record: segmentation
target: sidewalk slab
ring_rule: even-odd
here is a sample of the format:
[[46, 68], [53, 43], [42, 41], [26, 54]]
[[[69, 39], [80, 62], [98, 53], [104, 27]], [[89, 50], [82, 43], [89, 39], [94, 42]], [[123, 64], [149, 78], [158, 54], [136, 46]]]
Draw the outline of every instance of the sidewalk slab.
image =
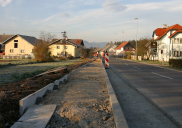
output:
[[56, 105], [34, 105], [27, 110], [27, 111], [11, 128], [33, 128], [31, 127], [38, 128], [45, 128], [47, 124], [52, 116], [56, 108]]

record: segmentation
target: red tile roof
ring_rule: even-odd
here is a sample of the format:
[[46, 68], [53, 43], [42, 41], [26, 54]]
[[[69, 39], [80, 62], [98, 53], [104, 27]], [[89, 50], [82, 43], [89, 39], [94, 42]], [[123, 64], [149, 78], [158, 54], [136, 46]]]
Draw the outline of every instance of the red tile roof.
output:
[[175, 32], [170, 36], [168, 37], [171, 38], [178, 33], [182, 33], [182, 30], [179, 30]]
[[[129, 43], [130, 42], [124, 42], [120, 44], [116, 49], [117, 50], [121, 50], [122, 46], [123, 47]], [[124, 46], [123, 46], [123, 45], [124, 45]]]
[[171, 30], [178, 30], [182, 29], [182, 26], [178, 25], [180, 24], [176, 24], [167, 28], [159, 28], [155, 30], [156, 35], [158, 36], [157, 39], [154, 40], [158, 40], [161, 39], [166, 33], [167, 35], [167, 31], [168, 32]]

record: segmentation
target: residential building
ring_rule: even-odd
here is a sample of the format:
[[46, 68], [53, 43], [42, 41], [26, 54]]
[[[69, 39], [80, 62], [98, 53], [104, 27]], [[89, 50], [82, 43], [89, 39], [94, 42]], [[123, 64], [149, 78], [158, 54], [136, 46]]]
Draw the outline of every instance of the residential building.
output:
[[121, 56], [125, 55], [125, 52], [128, 51], [133, 52], [134, 54], [135, 50], [135, 47], [129, 42], [124, 42], [120, 44], [116, 49], [116, 55]]
[[85, 46], [84, 45], [84, 43], [82, 39], [64, 39], [66, 40], [60, 39], [52, 39], [54, 40], [50, 43], [48, 45], [50, 49], [51, 53], [51, 55], [58, 56], [70, 56], [68, 55], [75, 57], [79, 57], [81, 56], [80, 51], [81, 47]]
[[5, 55], [15, 56], [20, 55], [31, 55], [32, 52], [35, 44], [39, 42], [41, 40], [39, 40], [34, 37], [28, 36], [17, 34], [13, 36], [8, 39], [2, 43], [5, 47]]
[[157, 29], [153, 31], [153, 38], [152, 42], [157, 42], [157, 51], [155, 57], [156, 60], [163, 61], [169, 61], [170, 58], [174, 59], [178, 59], [181, 58], [182, 60], [182, 26], [178, 25], [180, 24], [176, 24], [174, 25], [169, 27], [165, 24], [164, 23], [163, 28], [157, 28]]

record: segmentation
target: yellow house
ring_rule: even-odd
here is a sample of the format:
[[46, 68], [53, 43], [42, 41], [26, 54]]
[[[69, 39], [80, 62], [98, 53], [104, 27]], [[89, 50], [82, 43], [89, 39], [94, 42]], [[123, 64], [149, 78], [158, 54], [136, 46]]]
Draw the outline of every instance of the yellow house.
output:
[[69, 55], [75, 57], [80, 57], [80, 48], [84, 46], [83, 40], [81, 39], [69, 39], [65, 40], [59, 39], [55, 39], [49, 44], [48, 45], [49, 47], [52, 55], [57, 56], [67, 56]]
[[29, 55], [31, 54], [35, 44], [38, 43], [38, 39], [37, 39], [34, 37], [22, 35], [16, 34], [18, 35], [15, 35], [10, 38], [4, 42], [3, 43], [5, 46], [5, 55], [15, 56], [18, 55]]

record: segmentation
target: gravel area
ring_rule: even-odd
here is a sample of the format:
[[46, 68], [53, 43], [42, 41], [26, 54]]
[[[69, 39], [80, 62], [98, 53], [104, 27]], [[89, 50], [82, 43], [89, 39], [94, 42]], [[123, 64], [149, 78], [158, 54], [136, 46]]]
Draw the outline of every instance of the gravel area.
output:
[[53, 115], [47, 127], [48, 128], [59, 128], [63, 127], [70, 128], [93, 128], [91, 127], [98, 128], [115, 128], [114, 116], [112, 110], [111, 104], [110, 103], [109, 96], [107, 88], [101, 61], [99, 58], [98, 60], [97, 60], [82, 67], [71, 73], [66, 84], [61, 84], [58, 88], [58, 90], [55, 90], [50, 93], [46, 93], [48, 94], [44, 97], [45, 99], [39, 104], [45, 104], [43, 105], [52, 104], [56, 104], [57, 106], [56, 110]]

